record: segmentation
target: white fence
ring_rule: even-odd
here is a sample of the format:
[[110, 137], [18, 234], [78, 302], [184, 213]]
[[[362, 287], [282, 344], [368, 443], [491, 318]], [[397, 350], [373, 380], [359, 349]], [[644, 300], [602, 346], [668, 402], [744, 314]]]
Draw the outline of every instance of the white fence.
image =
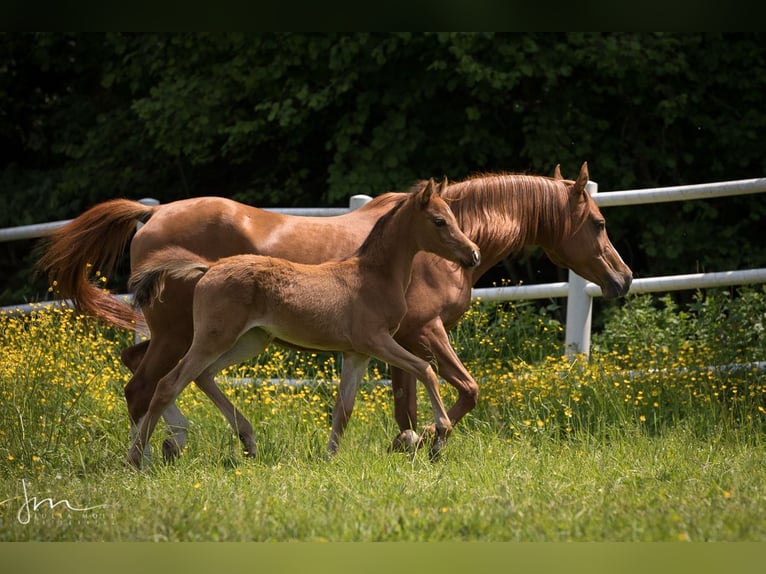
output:
[[[565, 342], [567, 354], [589, 354], [593, 297], [602, 296], [601, 288], [570, 271], [568, 282], [523, 286], [474, 289], [472, 295], [486, 301], [502, 301], [562, 297], [568, 297]], [[588, 182], [588, 190], [599, 207], [655, 203], [732, 196], [766, 192], [766, 178], [706, 184], [611, 192], [598, 195], [596, 182]], [[634, 279], [629, 293], [643, 293], [761, 283], [766, 282], [766, 268]]]
[[[570, 271], [568, 282], [505, 287], [473, 289], [472, 296], [487, 301], [504, 301], [564, 297], [568, 298], [565, 341], [567, 354], [588, 354], [590, 349], [591, 318], [593, 298], [601, 295], [600, 288]], [[766, 192], [766, 178], [759, 178], [718, 183], [610, 192], [598, 195], [596, 182], [588, 182], [588, 189], [597, 204], [601, 207], [655, 203], [713, 198]], [[761, 283], [766, 282], [766, 268], [634, 279], [629, 293], [662, 292], [666, 291]], [[11, 228], [0, 229], [0, 242], [41, 237], [48, 235], [68, 221], [55, 222]], [[329, 216], [342, 214], [359, 207], [372, 198], [357, 194], [350, 199], [349, 208], [275, 208], [270, 211], [288, 214], [310, 216]], [[0, 308], [7, 313], [24, 313], [46, 302], [32, 305], [25, 304]], [[156, 203], [155, 199], [140, 200], [146, 203]]]

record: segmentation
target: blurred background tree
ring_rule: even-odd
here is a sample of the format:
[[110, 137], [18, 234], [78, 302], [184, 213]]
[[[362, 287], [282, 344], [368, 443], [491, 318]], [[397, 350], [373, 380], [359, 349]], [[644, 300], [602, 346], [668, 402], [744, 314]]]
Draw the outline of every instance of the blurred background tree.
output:
[[[0, 42], [0, 228], [74, 217], [97, 202], [116, 197], [154, 197], [164, 203], [190, 196], [220, 195], [258, 206], [346, 206], [349, 195], [407, 189], [417, 179], [446, 176], [453, 180], [488, 171], [511, 171], [550, 175], [559, 162], [566, 177], [575, 177], [584, 160], [602, 191], [762, 177], [766, 174], [766, 44], [763, 34], [494, 33], [218, 34], [163, 34], [3, 33]], [[766, 211], [763, 195], [605, 210], [611, 238], [638, 276], [732, 269], [766, 265], [761, 219]], [[47, 298], [44, 282], [31, 276], [33, 241], [0, 243], [0, 305]], [[563, 274], [536, 251], [487, 275], [486, 283], [504, 278], [531, 283], [558, 279]]]

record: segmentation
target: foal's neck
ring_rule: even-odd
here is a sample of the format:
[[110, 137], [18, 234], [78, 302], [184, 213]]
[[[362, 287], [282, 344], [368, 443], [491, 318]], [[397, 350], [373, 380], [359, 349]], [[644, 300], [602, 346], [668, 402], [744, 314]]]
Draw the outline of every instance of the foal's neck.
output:
[[414, 222], [413, 211], [418, 207], [410, 205], [404, 204], [393, 208], [392, 212], [386, 215], [375, 225], [367, 238], [356, 254], [360, 267], [364, 269], [374, 269], [375, 274], [385, 279], [384, 285], [401, 286], [404, 291], [409, 284], [414, 256], [420, 249], [415, 236], [415, 232], [418, 223]]

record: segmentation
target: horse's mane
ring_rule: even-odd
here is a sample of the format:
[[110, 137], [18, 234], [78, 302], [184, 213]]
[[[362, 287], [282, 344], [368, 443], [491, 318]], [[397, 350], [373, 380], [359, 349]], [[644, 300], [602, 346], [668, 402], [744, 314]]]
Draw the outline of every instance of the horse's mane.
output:
[[[510, 245], [513, 251], [520, 247], [525, 238], [537, 237], [542, 230], [559, 230], [560, 234], [568, 235], [572, 230], [571, 206], [568, 197], [568, 189], [575, 182], [541, 176], [511, 173], [480, 173], [461, 181], [451, 182], [443, 193], [443, 197], [450, 205], [463, 232], [477, 244], [484, 245], [498, 242]], [[422, 189], [428, 181], [419, 181], [411, 188], [410, 192]]]

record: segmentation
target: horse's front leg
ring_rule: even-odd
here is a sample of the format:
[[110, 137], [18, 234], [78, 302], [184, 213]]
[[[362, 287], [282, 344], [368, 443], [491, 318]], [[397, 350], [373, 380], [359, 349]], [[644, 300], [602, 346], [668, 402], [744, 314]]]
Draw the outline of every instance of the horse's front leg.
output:
[[454, 405], [449, 408], [447, 413], [453, 425], [457, 424], [467, 413], [474, 409], [478, 402], [479, 388], [475, 380], [467, 370], [454, 350], [450, 343], [448, 334], [440, 321], [430, 326], [424, 334], [427, 338], [427, 346], [430, 350], [434, 360], [438, 366], [439, 376], [458, 390], [458, 397]]
[[340, 439], [351, 416], [360, 382], [366, 371], [369, 361], [369, 356], [350, 352], [345, 352], [343, 358], [340, 383], [332, 417], [332, 427], [329, 441], [327, 447], [328, 458], [336, 454], [339, 446]]

